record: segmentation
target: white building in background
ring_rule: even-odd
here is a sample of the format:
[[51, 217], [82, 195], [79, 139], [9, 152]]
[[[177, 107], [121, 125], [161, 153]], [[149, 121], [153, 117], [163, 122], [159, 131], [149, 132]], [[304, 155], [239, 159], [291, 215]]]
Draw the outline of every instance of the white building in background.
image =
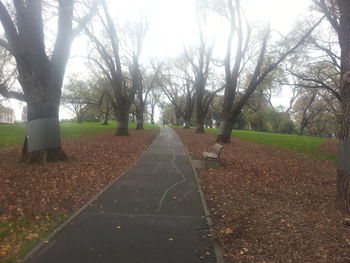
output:
[[15, 113], [13, 109], [11, 108], [0, 105], [0, 123], [15, 123]]

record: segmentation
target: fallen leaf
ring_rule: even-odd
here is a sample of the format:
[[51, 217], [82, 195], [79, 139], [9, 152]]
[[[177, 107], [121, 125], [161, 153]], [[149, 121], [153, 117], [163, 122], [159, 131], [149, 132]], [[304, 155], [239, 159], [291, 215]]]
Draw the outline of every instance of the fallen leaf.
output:
[[39, 237], [39, 234], [35, 233], [30, 233], [32, 234], [27, 234], [29, 235], [25, 236], [25, 239], [30, 240], [34, 239]]

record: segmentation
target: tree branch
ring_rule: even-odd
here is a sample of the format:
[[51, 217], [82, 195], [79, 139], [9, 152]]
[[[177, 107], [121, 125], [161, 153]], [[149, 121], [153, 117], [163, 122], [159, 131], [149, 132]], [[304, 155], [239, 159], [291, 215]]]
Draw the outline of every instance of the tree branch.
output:
[[15, 55], [20, 52], [20, 43], [18, 33], [13, 21], [6, 8], [2, 1], [0, 1], [0, 20], [5, 32], [8, 43], [11, 47], [12, 53]]
[[0, 95], [8, 99], [15, 99], [23, 102], [27, 102], [26, 101], [24, 94], [19, 92], [9, 91], [6, 85], [7, 84], [0, 84]]

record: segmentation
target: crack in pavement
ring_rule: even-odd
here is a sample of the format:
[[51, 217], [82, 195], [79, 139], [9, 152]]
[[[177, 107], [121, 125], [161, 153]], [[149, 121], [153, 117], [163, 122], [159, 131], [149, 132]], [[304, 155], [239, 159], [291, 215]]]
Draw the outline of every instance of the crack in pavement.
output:
[[[161, 198], [159, 202], [159, 204], [158, 208], [155, 213], [158, 214], [162, 208], [163, 202], [165, 198], [169, 192], [171, 190], [177, 186], [187, 181], [187, 180], [183, 172], [176, 166], [175, 161], [176, 159], [175, 150], [172, 150], [173, 156], [171, 163], [172, 165], [182, 177], [182, 180], [179, 181], [167, 188], [164, 192], [164, 193]], [[169, 140], [168, 141], [168, 146], [169, 144]], [[169, 138], [170, 140], [170, 137], [168, 137]]]

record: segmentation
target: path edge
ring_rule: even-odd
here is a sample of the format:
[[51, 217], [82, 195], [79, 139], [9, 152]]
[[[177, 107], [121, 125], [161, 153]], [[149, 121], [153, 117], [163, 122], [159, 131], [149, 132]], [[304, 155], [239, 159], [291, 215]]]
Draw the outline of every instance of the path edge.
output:
[[56, 228], [45, 238], [38, 243], [34, 248], [29, 251], [26, 255], [20, 262], [23, 263], [32, 258], [35, 254], [37, 252], [45, 245], [57, 234], [66, 226], [85, 210], [89, 205], [95, 201], [106, 191], [115, 183], [119, 180], [140, 161], [143, 157], [150, 149], [153, 145], [158, 136], [161, 134], [161, 127], [160, 127], [158, 135], [154, 138], [152, 142], [135, 162], [131, 165], [122, 173], [117, 177], [115, 178], [107, 185], [96, 194], [80, 208], [76, 211], [70, 216], [61, 224]]
[[[200, 184], [200, 179], [197, 173], [196, 169], [193, 165], [192, 159], [189, 152], [187, 148], [183, 143], [181, 139], [180, 139], [187, 155], [190, 161], [191, 165], [197, 185], [198, 191], [199, 192], [202, 205], [205, 215], [206, 220], [209, 228], [209, 232], [213, 234], [215, 233], [214, 228], [213, 220], [212, 220], [209, 209], [206, 202], [202, 188]], [[216, 257], [217, 263], [225, 263], [224, 260], [223, 254], [221, 249], [217, 244], [216, 242], [212, 241], [212, 243], [214, 247], [214, 252]], [[177, 136], [180, 138], [178, 135]]]

